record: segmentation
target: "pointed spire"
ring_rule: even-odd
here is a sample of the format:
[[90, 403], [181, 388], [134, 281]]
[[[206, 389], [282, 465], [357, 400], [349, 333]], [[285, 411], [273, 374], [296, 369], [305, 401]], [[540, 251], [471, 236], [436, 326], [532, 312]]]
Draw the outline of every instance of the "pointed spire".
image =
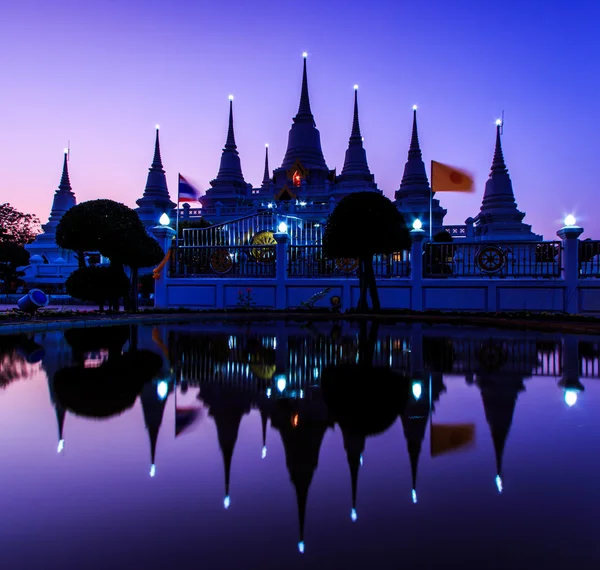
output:
[[211, 185], [216, 186], [227, 186], [232, 184], [235, 186], [246, 186], [242, 172], [240, 159], [235, 140], [233, 120], [233, 95], [229, 95], [229, 111], [228, 128], [226, 142], [222, 152], [219, 171], [215, 180], [211, 181]]
[[59, 186], [59, 190], [63, 192], [72, 192], [68, 169], [69, 150], [65, 149], [64, 153], [64, 157], [62, 174]]
[[165, 172], [162, 162], [160, 147], [159, 133], [160, 127], [156, 125], [155, 141], [153, 159], [148, 174], [146, 184], [142, 198], [136, 201], [138, 207], [137, 211], [144, 224], [148, 226], [154, 226], [158, 224], [160, 216], [164, 213], [170, 213], [176, 205], [170, 199]]
[[408, 159], [422, 159], [422, 155], [419, 143], [417, 123], [417, 107], [415, 104], [413, 107], [413, 121], [411, 139], [408, 155]]
[[159, 389], [163, 389], [152, 382], [148, 382], [142, 390], [140, 397], [144, 417], [145, 425], [149, 435], [150, 443], [151, 461], [150, 476], [154, 476], [156, 471], [155, 462], [157, 441], [163, 417], [166, 401], [167, 394], [159, 395]]
[[57, 420], [58, 428], [58, 435], [59, 441], [57, 450], [59, 454], [64, 448], [64, 433], [63, 435], [64, 428], [64, 424], [66, 412], [65, 408], [57, 401], [55, 404], [55, 412]]
[[396, 201], [402, 201], [408, 199], [421, 199], [426, 205], [428, 210], [431, 191], [426, 171], [425, 165], [423, 161], [419, 142], [417, 122], [417, 106], [413, 105], [413, 119], [411, 137], [407, 162], [406, 162], [400, 188], [396, 193]]
[[237, 148], [235, 141], [234, 129], [233, 122], [233, 95], [229, 95], [229, 115], [228, 130], [225, 148], [232, 150], [236, 150]]
[[159, 125], [156, 125], [156, 130], [155, 145], [153, 161], [151, 166], [151, 170], [160, 170], [164, 172], [160, 151], [159, 130]]
[[479, 214], [475, 218], [475, 235], [480, 237], [484, 240], [522, 240], [531, 241], [541, 239], [541, 236], [535, 235], [531, 230], [531, 226], [522, 222], [526, 214], [518, 210], [510, 176], [504, 159], [501, 141], [502, 122], [499, 118], [496, 122], [496, 132], [495, 147], [490, 175], [485, 185], [485, 189]]
[[271, 180], [270, 178], [269, 163], [269, 146], [267, 143], [265, 146], [265, 164], [263, 178], [262, 183], [262, 187], [266, 187], [270, 184]]
[[365, 446], [365, 436], [354, 432], [341, 425], [340, 425], [347, 457], [347, 461], [350, 469], [352, 498], [351, 519], [354, 523], [358, 518], [357, 513], [357, 494], [358, 476], [362, 460], [362, 456]]
[[297, 115], [293, 119], [293, 124], [288, 136], [288, 143], [286, 153], [281, 168], [287, 171], [292, 168], [297, 160], [305, 168], [315, 176], [315, 180], [329, 175], [329, 170], [326, 164], [321, 147], [320, 134], [317, 128], [310, 106], [307, 75], [306, 53], [304, 52], [303, 75], [300, 102]]
[[370, 172], [365, 151], [363, 147], [363, 141], [360, 129], [358, 107], [358, 85], [354, 85], [354, 111], [352, 128], [347, 151], [346, 150], [344, 165], [338, 181], [343, 181], [347, 180], [352, 181], [362, 181], [373, 182], [373, 176]]
[[496, 123], [496, 139], [495, 148], [491, 171], [492, 174], [506, 174], [508, 171], [504, 160], [501, 143], [501, 130], [502, 124], [499, 119]]
[[303, 117], [310, 118], [314, 125], [314, 118], [311, 111], [308, 88], [307, 71], [307, 54], [305, 51], [303, 54], [303, 76], [302, 81], [301, 94], [297, 118]]
[[362, 140], [362, 138], [360, 130], [358, 108], [358, 85], [354, 85], [354, 108], [353, 123], [351, 135], [351, 141], [353, 138]]
[[52, 206], [48, 222], [42, 226], [44, 233], [54, 237], [58, 224], [64, 213], [76, 204], [76, 199], [71, 186], [68, 168], [69, 150], [65, 148], [64, 152], [62, 174], [58, 188], [55, 192]]

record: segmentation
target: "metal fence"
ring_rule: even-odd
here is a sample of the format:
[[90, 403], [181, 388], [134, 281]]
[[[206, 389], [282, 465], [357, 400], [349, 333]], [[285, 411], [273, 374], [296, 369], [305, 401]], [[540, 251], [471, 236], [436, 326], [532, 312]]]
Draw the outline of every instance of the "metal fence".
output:
[[[291, 245], [288, 249], [288, 260], [287, 269], [289, 277], [328, 277], [332, 276], [347, 277], [356, 277], [358, 269], [358, 260], [354, 258], [345, 258], [331, 259], [324, 256], [323, 247], [319, 245]], [[398, 253], [374, 256], [373, 261], [374, 272], [377, 277], [407, 277], [410, 273], [410, 255], [408, 251], [403, 251]]]
[[275, 267], [276, 245], [255, 245], [253, 246], [181, 246], [172, 251], [170, 276], [175, 277], [275, 277]]
[[579, 242], [579, 276], [583, 278], [589, 278], [591, 277], [600, 278], [600, 241], [594, 240], [585, 240]]
[[560, 278], [562, 269], [562, 242], [556, 242], [458, 243], [433, 243], [424, 245], [423, 272], [425, 277], [525, 277]]

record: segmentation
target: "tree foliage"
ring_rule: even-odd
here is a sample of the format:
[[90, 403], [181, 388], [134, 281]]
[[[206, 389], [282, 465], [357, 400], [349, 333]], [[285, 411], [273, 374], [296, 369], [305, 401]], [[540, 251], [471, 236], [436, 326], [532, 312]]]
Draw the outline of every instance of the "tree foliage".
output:
[[374, 309], [379, 310], [379, 300], [373, 268], [373, 256], [377, 254], [388, 254], [409, 249], [411, 245], [411, 238], [402, 215], [388, 198], [376, 192], [355, 192], [344, 197], [329, 216], [323, 241], [325, 255], [330, 258], [356, 258], [359, 262], [360, 296], [358, 306], [359, 310], [368, 309], [367, 290], [370, 294]]
[[19, 211], [14, 208], [7, 203], [0, 205], [0, 243], [9, 242], [13, 242], [21, 246], [33, 242], [37, 234], [40, 234], [40, 222], [38, 218], [31, 214], [26, 214]]
[[[164, 252], [156, 240], [148, 234], [137, 213], [123, 204], [110, 200], [103, 199], [85, 202], [71, 208], [62, 218], [57, 228], [56, 241], [60, 247], [76, 251], [78, 255], [80, 270], [85, 268], [84, 251], [96, 251], [108, 258], [114, 268], [126, 266], [131, 269], [131, 284], [124, 298], [129, 297], [132, 310], [137, 310], [137, 292], [138, 268], [155, 266], [164, 258]], [[83, 292], [79, 286], [84, 284], [92, 286], [88, 278], [79, 277], [75, 282], [80, 299]], [[111, 291], [120, 290], [120, 283], [115, 283]], [[93, 288], [92, 295], [98, 296], [97, 288]], [[109, 286], [105, 279], [104, 285]]]
[[4, 283], [4, 292], [9, 293], [13, 283], [18, 283], [19, 277], [23, 276], [23, 272], [18, 271], [18, 267], [26, 266], [29, 262], [30, 254], [23, 246], [13, 241], [0, 242], [0, 277]]
[[437, 243], [452, 243], [453, 239], [451, 235], [448, 231], [444, 230], [437, 233], [433, 236], [433, 241]]
[[129, 289], [129, 280], [122, 269], [109, 266], [93, 266], [80, 268], [73, 272], [68, 278], [66, 282], [66, 288], [69, 295], [77, 299], [97, 303], [102, 311], [105, 304], [109, 303], [114, 306], [115, 300], [126, 296]]

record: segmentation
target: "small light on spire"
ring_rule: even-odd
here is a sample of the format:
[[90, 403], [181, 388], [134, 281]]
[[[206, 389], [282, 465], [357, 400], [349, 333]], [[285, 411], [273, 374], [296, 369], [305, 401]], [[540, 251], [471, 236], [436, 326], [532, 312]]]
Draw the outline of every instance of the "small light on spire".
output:
[[412, 226], [414, 231], [415, 230], [421, 230], [422, 228], [422, 223], [418, 218], [414, 220]]
[[303, 52], [302, 56], [305, 60], [306, 59], [308, 55], [307, 52]]
[[564, 223], [566, 227], [571, 227], [576, 226], [576, 219], [574, 215], [570, 214], [566, 216], [564, 220]]
[[57, 449], [57, 453], [61, 453], [63, 451], [64, 447], [64, 439], [60, 439], [58, 445]]
[[269, 143], [265, 143], [265, 147], [268, 148], [269, 148]]
[[358, 84], [355, 84], [353, 88], [354, 88], [355, 91], [357, 91], [359, 87]]
[[67, 155], [69, 154], [69, 150], [68, 148], [64, 148], [64, 154]]
[[350, 517], [352, 521], [352, 522], [356, 522], [357, 518], [357, 512], [355, 508], [352, 508]]
[[500, 119], [496, 119], [495, 124], [497, 126], [502, 126], [502, 120]]
[[155, 464], [152, 464], [150, 470], [150, 477], [154, 477], [156, 473], [156, 468]]
[[298, 550], [300, 553], [304, 553], [305, 552], [305, 548], [304, 541], [300, 541], [299, 543], [298, 541]]
[[156, 130], [160, 130], [160, 125], [158, 124], [156, 124], [155, 127]]
[[502, 494], [503, 490], [503, 484], [502, 479], [500, 475], [497, 475], [495, 479], [497, 489], [499, 494]]
[[265, 446], [263, 446], [261, 454], [261, 459], [265, 459], [267, 455], [267, 447]]
[[229, 508], [231, 503], [230, 496], [228, 495], [226, 496], [225, 497], [223, 503], [225, 509], [227, 509]]
[[228, 97], [229, 101], [233, 101], [234, 99], [234, 97], [231, 93]]
[[416, 504], [418, 502], [417, 498], [417, 494], [415, 489], [412, 489], [412, 500], [413, 504]]
[[564, 400], [568, 407], [573, 407], [576, 403], [578, 398], [578, 394], [576, 390], [570, 389], [566, 389], [564, 395]]
[[415, 111], [419, 108], [418, 107], [415, 103], [412, 107], [412, 110]]

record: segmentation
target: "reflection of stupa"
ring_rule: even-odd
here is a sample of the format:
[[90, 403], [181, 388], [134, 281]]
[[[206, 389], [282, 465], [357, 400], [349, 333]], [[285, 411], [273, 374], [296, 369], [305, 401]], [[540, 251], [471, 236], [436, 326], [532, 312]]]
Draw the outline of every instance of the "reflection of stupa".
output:
[[362, 455], [365, 449], [366, 437], [345, 427], [340, 426], [342, 433], [345, 451], [346, 451], [351, 478], [352, 498], [351, 519], [354, 523], [358, 518], [357, 509], [357, 489], [359, 469], [362, 463]]
[[205, 384], [201, 389], [199, 397], [209, 409], [209, 415], [214, 418], [220, 447], [224, 463], [225, 487], [224, 508], [230, 508], [230, 475], [233, 453], [237, 441], [240, 424], [244, 415], [249, 414], [251, 407], [251, 399], [248, 393], [227, 385]]
[[140, 397], [144, 416], [145, 425], [149, 435], [151, 450], [151, 461], [150, 476], [154, 476], [156, 471], [155, 462], [156, 447], [159, 431], [161, 426], [166, 402], [168, 393], [168, 385], [165, 380], [158, 382], [147, 382], [142, 389]]
[[502, 471], [503, 456], [507, 438], [511, 427], [518, 394], [525, 390], [522, 376], [508, 375], [489, 376], [478, 376], [477, 384], [480, 388], [486, 419], [490, 428], [496, 456], [496, 485], [500, 494], [503, 488]]
[[274, 409], [271, 418], [272, 426], [280, 432], [286, 456], [286, 465], [296, 492], [299, 520], [299, 536], [298, 549], [303, 554], [305, 546], [304, 535], [305, 517], [308, 493], [315, 472], [317, 468], [320, 449], [327, 428], [331, 426], [324, 403], [319, 401], [297, 400], [291, 401], [279, 401], [278, 406]]
[[431, 409], [439, 399], [441, 394], [446, 391], [441, 373], [431, 373], [431, 385], [429, 380], [414, 380], [411, 384], [411, 393], [404, 409], [400, 415], [411, 466], [412, 488], [412, 497], [413, 503], [417, 503], [417, 486], [418, 464], [423, 442], [430, 417]]

